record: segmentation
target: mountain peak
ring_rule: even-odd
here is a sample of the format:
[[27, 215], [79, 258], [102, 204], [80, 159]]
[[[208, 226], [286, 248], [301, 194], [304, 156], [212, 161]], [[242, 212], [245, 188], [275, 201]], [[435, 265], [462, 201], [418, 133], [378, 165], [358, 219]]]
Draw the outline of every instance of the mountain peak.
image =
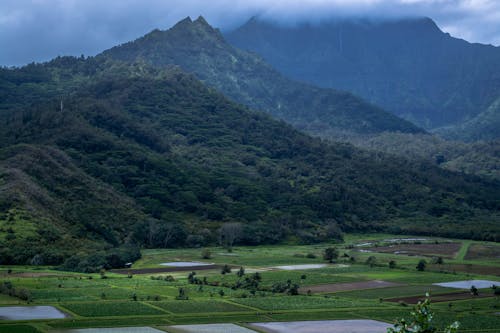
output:
[[193, 23], [201, 26], [204, 26], [212, 28], [208, 22], [206, 21], [204, 17], [200, 15]]
[[173, 29], [184, 28], [189, 26], [192, 25], [193, 22], [190, 16], [187, 16], [187, 17], [176, 23], [172, 28]]
[[222, 35], [219, 30], [213, 27], [207, 22], [203, 16], [199, 16], [194, 22], [190, 17], [188, 17], [180, 21], [176, 24], [169, 30], [176, 33], [183, 33], [188, 34], [191, 36], [197, 36], [197, 38], [207, 38], [223, 39]]

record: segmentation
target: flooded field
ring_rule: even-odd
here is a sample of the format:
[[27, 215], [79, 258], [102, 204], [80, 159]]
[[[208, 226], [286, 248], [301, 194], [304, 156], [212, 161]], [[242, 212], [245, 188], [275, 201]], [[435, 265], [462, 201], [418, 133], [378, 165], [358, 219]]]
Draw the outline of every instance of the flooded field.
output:
[[171, 262], [161, 263], [160, 265], [164, 266], [173, 267], [189, 267], [204, 266], [208, 266], [213, 265], [213, 263], [197, 262], [194, 261], [190, 262]]
[[298, 333], [315, 333], [319, 332], [324, 333], [376, 333], [385, 332], [390, 325], [383, 322], [372, 320], [328, 320], [324, 321], [308, 321], [286, 322], [254, 323], [250, 325], [264, 332], [273, 333], [287, 333], [291, 332]]
[[486, 280], [466, 280], [462, 281], [457, 281], [441, 283], [435, 283], [434, 285], [451, 288], [462, 289], [469, 289], [473, 286], [479, 289], [492, 287], [493, 285], [500, 286], [500, 282], [496, 281]]
[[276, 266], [272, 268], [274, 268], [282, 270], [299, 270], [316, 269], [323, 268], [327, 266], [327, 264], [300, 264], [298, 265], [292, 265]]
[[46, 319], [62, 319], [68, 316], [56, 308], [51, 306], [10, 306], [8, 307], [0, 307], [0, 320], [23, 320]]

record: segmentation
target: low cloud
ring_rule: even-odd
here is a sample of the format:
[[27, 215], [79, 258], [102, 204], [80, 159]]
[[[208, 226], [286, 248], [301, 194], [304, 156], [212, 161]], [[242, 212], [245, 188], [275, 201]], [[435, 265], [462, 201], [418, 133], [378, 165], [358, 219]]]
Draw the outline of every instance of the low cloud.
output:
[[256, 15], [286, 23], [323, 20], [335, 17], [355, 17], [392, 18], [418, 16], [428, 16], [435, 20], [441, 29], [455, 36], [469, 41], [500, 45], [500, 1], [494, 0], [297, 0], [210, 0], [106, 0], [1, 0], [0, 8], [0, 65], [20, 65], [35, 61], [44, 61], [59, 55], [93, 55], [112, 46], [138, 37], [156, 28], [165, 29], [186, 16], [196, 17], [203, 14], [211, 24], [222, 29], [231, 29], [245, 22], [249, 17]]

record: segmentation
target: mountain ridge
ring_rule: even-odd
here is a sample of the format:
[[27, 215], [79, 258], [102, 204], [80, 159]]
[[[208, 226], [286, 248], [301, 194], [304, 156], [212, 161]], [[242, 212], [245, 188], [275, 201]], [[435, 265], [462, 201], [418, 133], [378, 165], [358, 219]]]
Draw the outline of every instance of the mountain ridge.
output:
[[106, 57], [129, 62], [143, 61], [150, 65], [161, 67], [174, 64], [195, 75], [200, 79], [239, 103], [246, 105], [253, 109], [265, 111], [278, 118], [286, 121], [298, 128], [314, 135], [325, 137], [334, 137], [343, 132], [366, 133], [389, 131], [398, 131], [414, 133], [424, 131], [410, 123], [400, 119], [381, 109], [363, 101], [349, 93], [319, 88], [287, 79], [264, 62], [262, 58], [235, 48], [227, 43], [219, 30], [212, 28], [202, 16], [193, 22], [189, 17], [165, 31], [156, 30], [136, 40], [105, 51], [97, 57]]
[[313, 25], [282, 26], [266, 19], [256, 18], [224, 36], [234, 45], [257, 53], [283, 73], [293, 78], [322, 86], [351, 91], [384, 108], [427, 129], [454, 124], [475, 116], [490, 105], [500, 94], [500, 74], [494, 70], [500, 66], [500, 48], [492, 46], [471, 43], [455, 38], [441, 31], [430, 18], [380, 21], [353, 20], [326, 21]]

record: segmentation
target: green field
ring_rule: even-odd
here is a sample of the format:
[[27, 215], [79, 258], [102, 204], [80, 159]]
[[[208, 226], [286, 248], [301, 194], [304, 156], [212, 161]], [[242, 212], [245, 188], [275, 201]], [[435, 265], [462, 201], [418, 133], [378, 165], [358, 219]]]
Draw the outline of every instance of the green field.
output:
[[[223, 322], [242, 323], [248, 322], [327, 319], [375, 319], [389, 322], [408, 315], [413, 305], [386, 301], [391, 298], [421, 296], [430, 290], [431, 296], [463, 291], [431, 285], [438, 282], [477, 279], [500, 280], [500, 276], [484, 275], [463, 271], [448, 272], [444, 269], [417, 271], [415, 267], [421, 258], [431, 263], [432, 257], [376, 252], [377, 246], [387, 246], [389, 239], [404, 236], [371, 235], [347, 235], [345, 243], [339, 244], [262, 246], [258, 247], [235, 247], [231, 253], [219, 248], [209, 248], [213, 256], [205, 262], [229, 265], [233, 267], [232, 273], [222, 274], [219, 268], [196, 272], [198, 282], [188, 283], [189, 271], [140, 274], [132, 272], [131, 276], [109, 272], [103, 278], [98, 274], [85, 274], [56, 271], [48, 267], [12, 266], [0, 268], [0, 283], [8, 282], [18, 290], [24, 289], [29, 292], [29, 305], [53, 305], [68, 314], [69, 318], [10, 322], [6, 320], [0, 322], [0, 332], [49, 332], [55, 329], [96, 327], [143, 326], [159, 328], [174, 324], [215, 323]], [[460, 332], [494, 332], [500, 325], [500, 301], [489, 288], [479, 292], [489, 297], [433, 303], [438, 327], [458, 319], [462, 324]], [[500, 261], [491, 257], [500, 244], [454, 240], [463, 244], [453, 259], [446, 259], [442, 266], [479, 265], [490, 270], [500, 268]], [[272, 289], [278, 286], [297, 284], [302, 287], [368, 282], [378, 280], [399, 283], [394, 287], [357, 290], [353, 289], [294, 296]], [[133, 265], [133, 269], [158, 268], [160, 263], [171, 261], [200, 261], [202, 249], [158, 249], [143, 251], [143, 258]], [[325, 263], [321, 254], [328, 246], [335, 246], [340, 254], [336, 264], [317, 269], [279, 270], [273, 266], [298, 264]], [[0, 306], [28, 305], [27, 301], [0, 293]], [[243, 286], [242, 282], [255, 276], [256, 271], [259, 276], [258, 289]], [[358, 251], [362, 243], [372, 243], [371, 252]], [[439, 238], [425, 240], [428, 245], [450, 241]], [[373, 255], [376, 259], [375, 264], [370, 266], [364, 262]], [[245, 274], [239, 278], [236, 273], [240, 267], [245, 267]], [[178, 300], [180, 287], [184, 290], [184, 300]], [[388, 263], [393, 259], [397, 267], [389, 268]]]

